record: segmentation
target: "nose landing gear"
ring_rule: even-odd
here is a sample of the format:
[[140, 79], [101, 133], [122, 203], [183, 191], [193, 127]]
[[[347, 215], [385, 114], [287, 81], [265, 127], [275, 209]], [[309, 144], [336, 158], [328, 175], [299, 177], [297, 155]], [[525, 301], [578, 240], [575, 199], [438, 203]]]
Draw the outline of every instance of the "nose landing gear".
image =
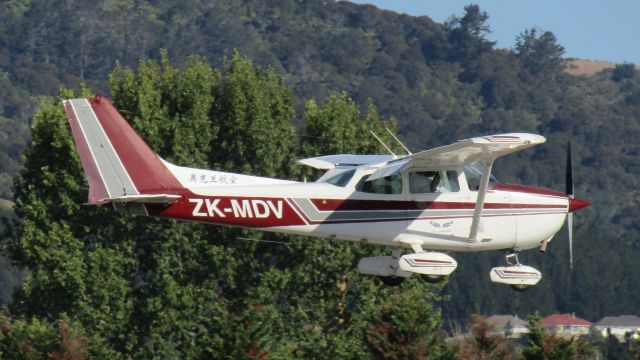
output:
[[510, 265], [501, 267], [494, 267], [490, 272], [490, 277], [492, 282], [510, 285], [515, 290], [521, 292], [538, 283], [542, 277], [540, 272], [535, 268], [521, 264], [518, 259], [518, 255], [517, 251], [510, 251], [505, 257], [506, 262]]

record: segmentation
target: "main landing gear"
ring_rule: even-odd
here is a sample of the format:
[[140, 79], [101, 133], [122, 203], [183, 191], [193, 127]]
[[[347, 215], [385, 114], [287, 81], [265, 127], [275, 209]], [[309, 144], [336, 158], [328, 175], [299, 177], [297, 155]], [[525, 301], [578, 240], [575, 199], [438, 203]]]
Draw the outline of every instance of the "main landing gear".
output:
[[392, 256], [386, 256], [370, 257], [361, 259], [358, 265], [359, 273], [378, 276], [385, 285], [394, 286], [398, 285], [414, 273], [420, 274], [424, 280], [430, 283], [437, 283], [443, 280], [456, 269], [457, 263], [454, 259], [444, 253], [432, 252], [425, 252], [420, 245], [411, 245], [415, 253], [411, 254], [401, 255], [402, 248], [395, 248], [392, 252]]
[[[420, 245], [411, 245], [415, 253], [402, 255], [402, 248], [394, 248], [391, 256], [383, 256], [362, 258], [358, 265], [358, 270], [362, 274], [378, 276], [383, 283], [388, 286], [397, 286], [414, 273], [419, 274], [426, 281], [430, 283], [437, 283], [443, 280], [457, 268], [457, 262], [447, 254], [436, 252], [425, 252]], [[490, 270], [490, 278], [492, 282], [510, 285], [515, 291], [523, 291], [538, 283], [542, 277], [540, 272], [535, 268], [521, 264], [518, 259], [518, 251], [510, 250], [505, 257], [508, 266], [495, 267]]]
[[518, 259], [518, 253], [515, 251], [509, 251], [505, 257], [505, 259], [509, 266], [497, 267], [492, 268], [490, 275], [491, 281], [497, 283], [501, 283], [509, 285], [515, 290], [521, 292], [538, 283], [542, 277], [540, 272], [535, 268], [521, 264]]

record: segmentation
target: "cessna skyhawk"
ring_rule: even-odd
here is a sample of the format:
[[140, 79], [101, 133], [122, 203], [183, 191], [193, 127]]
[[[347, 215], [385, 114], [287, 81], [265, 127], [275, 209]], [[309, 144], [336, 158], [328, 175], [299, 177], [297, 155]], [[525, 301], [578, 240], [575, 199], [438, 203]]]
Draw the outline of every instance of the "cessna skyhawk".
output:
[[518, 290], [534, 285], [541, 279], [540, 271], [519, 263], [517, 255], [522, 250], [539, 248], [544, 252], [547, 244], [562, 226], [567, 215], [590, 204], [574, 197], [570, 188], [567, 194], [540, 188], [500, 184], [491, 176], [491, 169], [496, 158], [543, 143], [546, 139], [539, 135], [516, 133], [471, 138], [449, 145], [404, 156], [386, 155], [334, 155], [298, 160], [299, 164], [326, 171], [317, 181], [310, 183], [276, 179], [177, 166], [164, 161], [150, 148], [105, 97], [65, 100], [64, 104], [89, 186], [88, 204], [109, 205], [119, 212], [252, 228], [269, 231], [384, 245], [391, 248], [391, 255], [362, 258], [357, 266], [361, 274], [378, 276], [387, 284], [393, 285], [416, 273], [435, 283], [451, 273], [458, 267], [456, 261], [444, 252], [500, 250], [506, 251], [507, 266], [494, 267], [490, 272], [490, 281], [511, 285]]

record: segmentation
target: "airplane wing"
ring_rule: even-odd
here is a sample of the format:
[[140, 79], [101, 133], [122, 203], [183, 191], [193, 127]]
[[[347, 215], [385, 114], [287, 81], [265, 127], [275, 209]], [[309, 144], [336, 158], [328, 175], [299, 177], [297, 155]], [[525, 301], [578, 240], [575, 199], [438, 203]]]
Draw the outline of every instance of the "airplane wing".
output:
[[460, 166], [482, 160], [484, 166], [472, 219], [468, 240], [473, 243], [483, 240], [479, 230], [479, 226], [493, 163], [496, 158], [543, 143], [547, 140], [543, 136], [523, 133], [510, 133], [504, 134], [466, 139], [453, 144], [424, 151], [391, 161], [374, 172], [366, 181], [370, 181], [399, 173], [408, 168], [421, 167], [432, 167], [439, 168]]
[[509, 133], [489, 136], [478, 137], [462, 140], [456, 143], [420, 152], [390, 161], [371, 175], [366, 181], [369, 181], [399, 173], [405, 169], [412, 167], [454, 167], [472, 163], [479, 160], [492, 163], [496, 158], [543, 143], [547, 140], [541, 135], [522, 133]]

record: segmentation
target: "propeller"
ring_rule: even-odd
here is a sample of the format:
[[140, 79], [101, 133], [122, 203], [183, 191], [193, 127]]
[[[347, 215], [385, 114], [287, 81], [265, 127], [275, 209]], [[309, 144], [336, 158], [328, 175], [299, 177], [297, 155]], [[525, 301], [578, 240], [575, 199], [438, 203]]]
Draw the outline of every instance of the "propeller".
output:
[[[570, 203], [575, 198], [574, 194], [573, 171], [572, 161], [571, 146], [571, 141], [568, 141], [567, 148], [566, 173], [566, 193]], [[573, 212], [569, 210], [567, 219], [568, 223], [569, 251], [570, 268], [572, 271], [573, 265]]]

